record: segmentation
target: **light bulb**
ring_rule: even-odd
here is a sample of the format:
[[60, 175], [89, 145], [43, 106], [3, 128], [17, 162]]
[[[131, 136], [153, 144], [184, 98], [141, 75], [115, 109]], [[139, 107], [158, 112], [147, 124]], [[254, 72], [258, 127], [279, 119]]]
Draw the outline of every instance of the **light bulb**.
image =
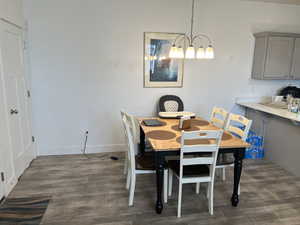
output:
[[178, 52], [178, 48], [174, 45], [172, 45], [172, 46], [169, 53], [169, 57], [172, 58], [177, 58]]
[[214, 50], [212, 46], [213, 45], [209, 45], [206, 49], [206, 51], [205, 55], [207, 59], [214, 59]]
[[197, 56], [196, 54], [197, 59], [202, 59], [206, 58], [206, 55], [205, 50], [203, 46], [200, 46], [197, 51]]
[[184, 58], [184, 51], [182, 47], [180, 45], [179, 48], [177, 50], [177, 58], [182, 59]]
[[159, 59], [159, 61], [165, 60], [167, 58], [164, 56], [160, 56]]
[[186, 50], [185, 58], [190, 59], [194, 59], [195, 57], [195, 49], [191, 44]]

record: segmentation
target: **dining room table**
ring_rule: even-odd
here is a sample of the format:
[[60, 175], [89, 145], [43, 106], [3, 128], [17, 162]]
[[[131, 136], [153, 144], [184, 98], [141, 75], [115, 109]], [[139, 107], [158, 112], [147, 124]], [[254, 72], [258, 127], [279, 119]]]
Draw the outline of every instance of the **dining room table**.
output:
[[[156, 213], [161, 214], [163, 210], [163, 203], [162, 198], [164, 169], [166, 168], [166, 157], [174, 155], [179, 155], [181, 146], [181, 137], [182, 131], [179, 127], [179, 119], [170, 119], [154, 117], [149, 118], [138, 118], [140, 126], [140, 142], [139, 149], [142, 154], [145, 152], [145, 141], [148, 140], [154, 153], [156, 174], [156, 184], [157, 198], [155, 207]], [[231, 200], [232, 206], [237, 207], [239, 202], [239, 185], [242, 172], [243, 162], [246, 148], [250, 146], [248, 143], [226, 131], [224, 131], [220, 145], [219, 154], [228, 153], [232, 153], [234, 158], [234, 166], [233, 189]], [[216, 130], [221, 129], [215, 126], [210, 122], [200, 117], [191, 118], [191, 125], [189, 129], [185, 129], [185, 131], [210, 130]], [[160, 121], [160, 126], [147, 126], [143, 121], [148, 119], [155, 119]], [[189, 143], [193, 145], [198, 143]], [[200, 140], [201, 144], [205, 144]], [[209, 140], [206, 140], [209, 144]]]

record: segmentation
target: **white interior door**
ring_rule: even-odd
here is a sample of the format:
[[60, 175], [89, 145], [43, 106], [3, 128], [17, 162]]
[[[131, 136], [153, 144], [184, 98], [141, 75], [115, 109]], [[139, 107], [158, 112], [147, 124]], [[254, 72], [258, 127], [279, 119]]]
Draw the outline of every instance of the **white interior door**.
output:
[[0, 200], [2, 200], [2, 197], [3, 199], [5, 193], [4, 190], [4, 182], [0, 181]]
[[[17, 182], [17, 178], [15, 173], [13, 157], [11, 144], [10, 139], [9, 131], [8, 118], [5, 95], [4, 86], [3, 72], [1, 60], [0, 61], [0, 107], [0, 121], [0, 173], [3, 173], [4, 179], [4, 183], [2, 182], [2, 176], [1, 178], [1, 185], [0, 189], [2, 194], [3, 190], [3, 183], [4, 185], [4, 191], [6, 197], [8, 194], [13, 188]], [[0, 25], [0, 32], [1, 30], [1, 23]], [[1, 50], [1, 46], [0, 44], [0, 48]], [[0, 43], [1, 45], [1, 40]]]
[[2, 23], [1, 36], [1, 49], [2, 63], [6, 97], [7, 112], [9, 124], [9, 132], [13, 155], [14, 166], [17, 178], [19, 177], [28, 166], [31, 161], [35, 156], [35, 153], [32, 140], [31, 123], [31, 117], [29, 107], [29, 100], [27, 93], [24, 62], [23, 31], [18, 28], [8, 24]]
[[5, 190], [4, 175], [4, 169], [3, 160], [1, 152], [0, 153], [0, 201], [5, 195]]
[[4, 178], [3, 175], [4, 177], [3, 160], [1, 153], [0, 151], [0, 201], [5, 195], [5, 186], [3, 178]]

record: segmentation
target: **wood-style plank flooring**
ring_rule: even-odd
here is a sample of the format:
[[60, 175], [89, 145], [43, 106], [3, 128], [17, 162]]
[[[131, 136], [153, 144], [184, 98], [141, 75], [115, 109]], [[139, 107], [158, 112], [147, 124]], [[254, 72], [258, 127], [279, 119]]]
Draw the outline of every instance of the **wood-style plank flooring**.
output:
[[[201, 195], [195, 195], [195, 185], [184, 185], [183, 192], [182, 218], [178, 219], [176, 215], [177, 201], [177, 182], [174, 182], [174, 190], [173, 195], [168, 204], [164, 206], [163, 215], [157, 215], [154, 210], [154, 205], [156, 197], [155, 175], [139, 175], [137, 179], [136, 193], [133, 207], [128, 207], [128, 194], [125, 188], [125, 178], [123, 174], [123, 167], [124, 153], [110, 153], [108, 154], [97, 154], [91, 155], [87, 158], [81, 155], [40, 157], [34, 161], [21, 178], [19, 182], [10, 195], [10, 197], [53, 196], [42, 221], [42, 225], [169, 225], [173, 224], [180, 225], [195, 225], [199, 224], [212, 225], [232, 225], [236, 224], [247, 225], [300, 225], [300, 179], [293, 176], [278, 166], [266, 161], [246, 161], [242, 178], [241, 200], [238, 208], [233, 208], [230, 203], [230, 199], [232, 191], [232, 169], [227, 170], [227, 180], [223, 183], [219, 178], [215, 187], [215, 216], [209, 216], [207, 208], [207, 202], [205, 198], [205, 185], [201, 185]], [[120, 157], [119, 161], [113, 161], [109, 158], [113, 155]]]

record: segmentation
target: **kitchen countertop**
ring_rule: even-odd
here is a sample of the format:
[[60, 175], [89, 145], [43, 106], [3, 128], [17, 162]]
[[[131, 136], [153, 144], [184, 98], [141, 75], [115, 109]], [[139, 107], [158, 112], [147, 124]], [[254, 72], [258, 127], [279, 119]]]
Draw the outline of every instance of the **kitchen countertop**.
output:
[[293, 121], [300, 122], [300, 114], [298, 114], [290, 112], [286, 109], [282, 109], [268, 106], [260, 103], [250, 102], [239, 102], [239, 101], [235, 104], [237, 104], [244, 107], [250, 108], [255, 110], [264, 112], [270, 114], [278, 116], [284, 118], [289, 119]]

